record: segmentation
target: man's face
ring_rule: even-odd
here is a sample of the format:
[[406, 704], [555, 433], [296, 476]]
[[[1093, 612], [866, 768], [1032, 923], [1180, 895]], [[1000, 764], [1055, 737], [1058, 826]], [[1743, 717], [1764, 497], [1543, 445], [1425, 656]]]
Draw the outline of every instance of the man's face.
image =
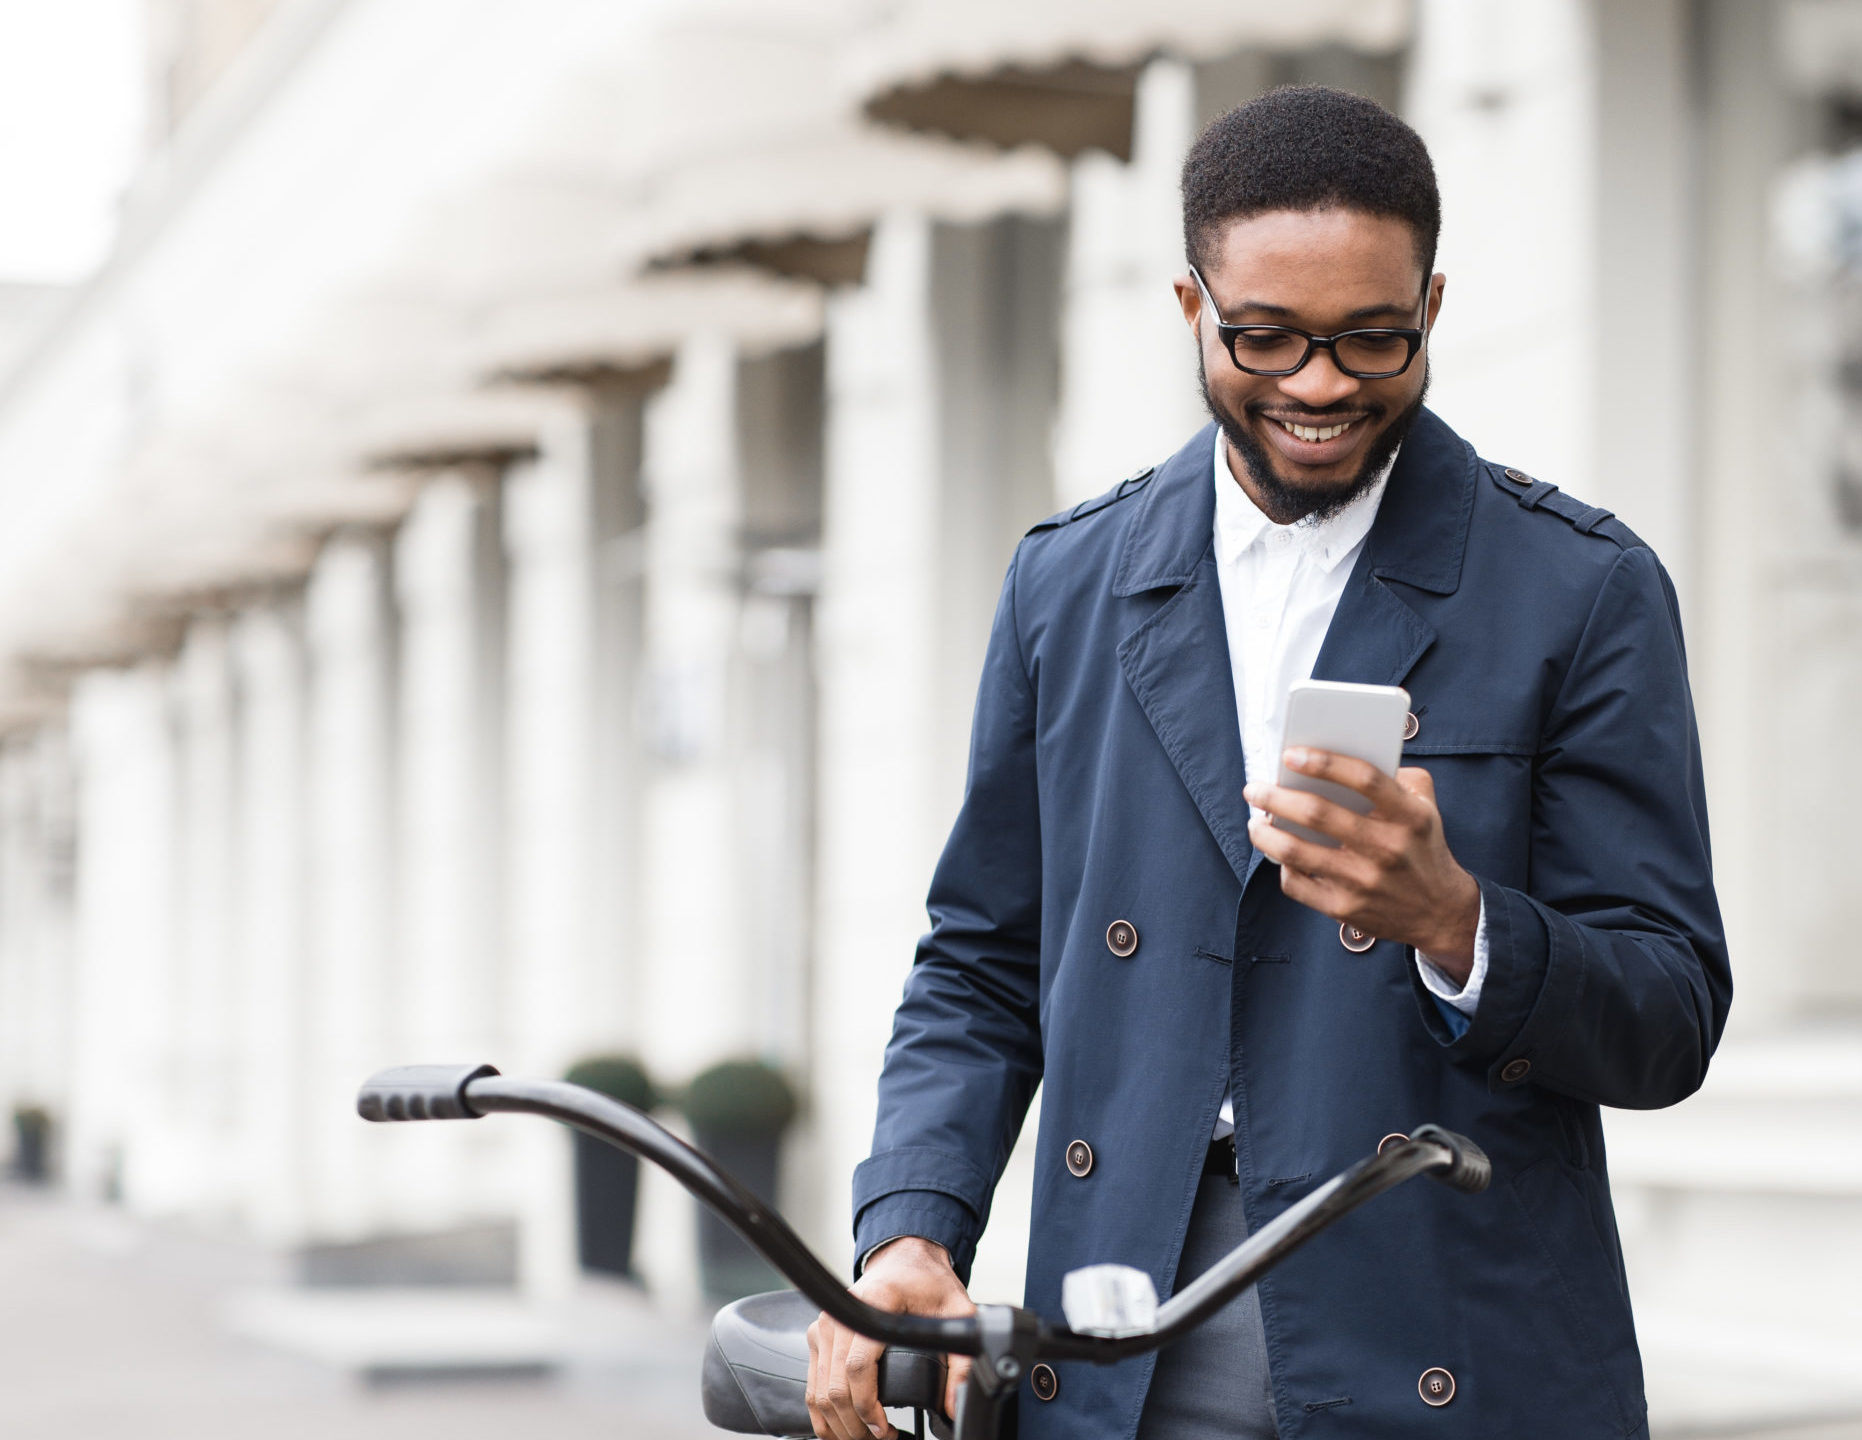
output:
[[[1248, 375], [1234, 366], [1192, 276], [1175, 282], [1185, 319], [1198, 336], [1205, 399], [1229, 441], [1231, 469], [1258, 506], [1278, 523], [1334, 513], [1367, 488], [1393, 453], [1420, 407], [1427, 383], [1427, 350], [1418, 353], [1404, 373], [1384, 379], [1354, 379], [1339, 370], [1330, 351], [1315, 348], [1303, 367], [1289, 376]], [[1401, 220], [1333, 207], [1315, 211], [1274, 211], [1229, 224], [1201, 273], [1223, 320], [1231, 324], [1284, 324], [1322, 336], [1364, 327], [1432, 327], [1442, 299], [1444, 276], [1431, 276], [1425, 319], [1422, 277], [1413, 230]]]

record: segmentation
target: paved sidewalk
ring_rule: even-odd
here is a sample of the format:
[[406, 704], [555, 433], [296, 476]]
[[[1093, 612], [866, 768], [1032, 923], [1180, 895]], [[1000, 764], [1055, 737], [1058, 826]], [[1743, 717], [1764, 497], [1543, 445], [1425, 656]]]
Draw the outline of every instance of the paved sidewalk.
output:
[[605, 1308], [615, 1353], [598, 1354], [599, 1344], [565, 1375], [554, 1378], [485, 1378], [368, 1386], [345, 1373], [238, 1337], [228, 1321], [244, 1295], [274, 1293], [281, 1279], [276, 1260], [252, 1249], [203, 1241], [136, 1224], [109, 1210], [80, 1208], [51, 1196], [0, 1183], [0, 1435], [7, 1440], [326, 1440], [637, 1440], [693, 1440], [720, 1435], [700, 1415], [696, 1384], [704, 1327], [653, 1319], [657, 1343], [630, 1355], [619, 1352], [639, 1326], [616, 1322], [614, 1306]]

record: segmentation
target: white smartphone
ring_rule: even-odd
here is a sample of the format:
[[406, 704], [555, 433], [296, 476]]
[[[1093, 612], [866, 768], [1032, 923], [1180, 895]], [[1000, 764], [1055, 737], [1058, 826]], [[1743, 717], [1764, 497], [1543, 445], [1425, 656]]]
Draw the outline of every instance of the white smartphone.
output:
[[[1390, 776], [1399, 767], [1410, 696], [1402, 687], [1309, 680], [1296, 683], [1290, 689], [1280, 753], [1295, 746], [1326, 750], [1364, 760]], [[1329, 781], [1302, 775], [1287, 768], [1283, 759], [1278, 762], [1277, 785], [1317, 794], [1362, 815], [1370, 810], [1370, 802], [1359, 793]], [[1275, 817], [1271, 823], [1303, 838], [1336, 849], [1337, 841], [1306, 827]]]

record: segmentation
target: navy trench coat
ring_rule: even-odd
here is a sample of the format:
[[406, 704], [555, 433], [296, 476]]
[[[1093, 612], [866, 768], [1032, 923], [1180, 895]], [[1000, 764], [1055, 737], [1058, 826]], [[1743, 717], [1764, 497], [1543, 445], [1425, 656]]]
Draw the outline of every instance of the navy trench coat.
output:
[[[1473, 1137], [1494, 1159], [1495, 1184], [1476, 1198], [1415, 1181], [1336, 1225], [1263, 1280], [1260, 1293], [1280, 1435], [1573, 1439], [1646, 1433], [1642, 1376], [1606, 1175], [1599, 1106], [1665, 1107], [1700, 1086], [1730, 1003], [1730, 973], [1712, 880], [1698, 746], [1674, 592], [1655, 555], [1623, 525], [1546, 484], [1489, 463], [1426, 410], [1412, 428], [1314, 669], [1317, 678], [1406, 685], [1419, 723], [1404, 760], [1432, 771], [1450, 847], [1481, 883], [1492, 961], [1476, 1017], [1458, 1036], [1397, 943], [1348, 952], [1335, 921], [1286, 898], [1247, 840], [1243, 760], [1213, 553], [1209, 428], [1164, 465], [1032, 530], [1017, 549], [997, 611], [976, 707], [967, 795], [929, 892], [931, 926], [909, 975], [882, 1073], [874, 1151], [853, 1178], [857, 1251], [904, 1232], [944, 1243], [964, 1276], [1037, 1082], [1044, 1083], [1025, 1303], [1057, 1318], [1063, 1274], [1086, 1263], [1121, 1262], [1144, 1270], [1169, 1295], [1220, 1099], [1234, 1085], [1241, 1191], [1254, 1229], [1393, 1133], [1432, 1120]], [[1019, 1397], [1023, 1438], [1134, 1436], [1153, 1361], [1060, 1364], [1053, 1398]], [[1456, 1378], [1449, 1404], [1425, 1406], [1417, 1383], [1434, 1366]], [[1137, 929], [1135, 953], [1113, 954], [1106, 931], [1118, 919]], [[1064, 1158], [1076, 1138], [1089, 1142], [1095, 1163], [1077, 1178]]]

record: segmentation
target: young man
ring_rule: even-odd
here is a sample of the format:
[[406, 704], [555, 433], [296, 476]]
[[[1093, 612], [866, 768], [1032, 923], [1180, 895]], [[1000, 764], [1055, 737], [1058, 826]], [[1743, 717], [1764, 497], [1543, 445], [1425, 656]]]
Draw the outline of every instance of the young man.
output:
[[[922, 1314], [967, 1311], [964, 1277], [1035, 1084], [1044, 1083], [1026, 1303], [1054, 1316], [1065, 1271], [1110, 1260], [1145, 1269], [1165, 1295], [1387, 1135], [1433, 1120], [1470, 1136], [1493, 1157], [1495, 1184], [1479, 1198], [1410, 1184], [1317, 1239], [1201, 1332], [1152, 1362], [1035, 1367], [1019, 1401], [1023, 1440], [1427, 1434], [1522, 1440], [1647, 1434], [1642, 1379], [1608, 1189], [1598, 1106], [1667, 1106], [1698, 1088], [1726, 1016], [1731, 982], [1711, 876], [1697, 742], [1673, 591], [1655, 556], [1624, 525], [1531, 476], [1484, 461], [1421, 404], [1445, 278], [1432, 270], [1440, 207], [1427, 150], [1407, 126], [1371, 102], [1324, 88], [1275, 91], [1213, 122], [1184, 166], [1186, 273], [1175, 287], [1200, 354], [1212, 424], [1164, 464], [1029, 532], [1009, 570], [984, 668], [966, 800], [929, 895], [932, 924], [908, 981], [882, 1076], [874, 1151], [853, 1181], [862, 1296]], [[1293, 768], [1339, 781], [1373, 802], [1368, 817], [1274, 784], [1287, 686], [1307, 677], [1406, 686], [1414, 705], [1397, 776], [1325, 752], [1288, 753]], [[812, 1335], [816, 1433], [845, 1440], [889, 1432], [872, 1386], [876, 1347], [823, 1320]], [[1330, 850], [1266, 824], [1272, 815], [1338, 840]]]

